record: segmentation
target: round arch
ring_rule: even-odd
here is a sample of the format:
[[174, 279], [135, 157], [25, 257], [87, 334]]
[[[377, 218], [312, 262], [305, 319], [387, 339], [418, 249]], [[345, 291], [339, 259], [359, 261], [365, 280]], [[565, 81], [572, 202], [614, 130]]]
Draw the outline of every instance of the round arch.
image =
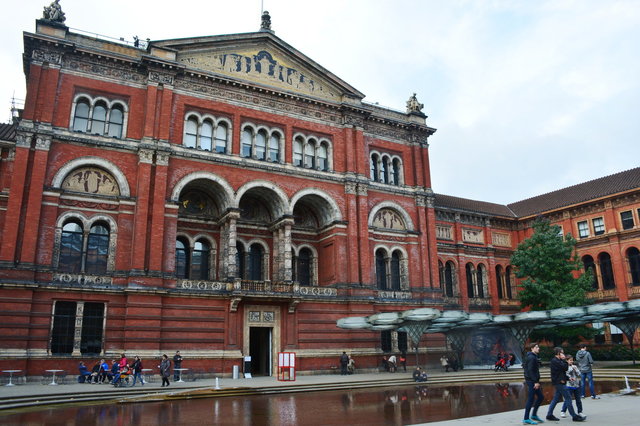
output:
[[68, 162], [61, 167], [54, 176], [52, 181], [51, 186], [55, 188], [61, 188], [62, 183], [69, 173], [78, 168], [84, 166], [97, 166], [107, 171], [115, 177], [119, 187], [121, 196], [128, 197], [130, 196], [130, 188], [125, 175], [115, 164], [103, 158], [92, 156], [88, 156], [75, 159]]
[[414, 227], [413, 223], [409, 215], [403, 207], [398, 204], [394, 202], [389, 201], [385, 201], [380, 203], [373, 207], [369, 215], [368, 222], [368, 226], [371, 227], [373, 226], [373, 221], [376, 215], [380, 210], [384, 208], [388, 208], [393, 210], [400, 214], [404, 221], [407, 231], [413, 231]]

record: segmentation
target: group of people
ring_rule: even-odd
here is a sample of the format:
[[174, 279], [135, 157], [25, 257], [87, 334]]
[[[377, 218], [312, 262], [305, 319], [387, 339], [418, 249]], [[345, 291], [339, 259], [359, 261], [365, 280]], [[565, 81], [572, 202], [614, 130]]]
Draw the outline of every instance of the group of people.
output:
[[[574, 421], [581, 422], [587, 419], [583, 412], [582, 400], [585, 396], [586, 384], [584, 380], [588, 380], [592, 399], [600, 399], [595, 393], [592, 371], [593, 359], [586, 346], [582, 344], [575, 359], [570, 355], [566, 355], [561, 347], [554, 348], [554, 355], [550, 362], [551, 383], [555, 388], [555, 393], [547, 411], [546, 420], [555, 421], [559, 420], [554, 414], [554, 410], [559, 401], [563, 398], [563, 404], [561, 410], [561, 417], [566, 417], [567, 410]], [[534, 343], [530, 346], [531, 351], [527, 355], [523, 363], [524, 376], [528, 392], [528, 396], [526, 404], [523, 423], [535, 425], [544, 421], [537, 414], [538, 409], [544, 399], [540, 382], [539, 366], [540, 366], [539, 354], [540, 348], [538, 344]], [[575, 400], [577, 412], [572, 405]]]
[[382, 366], [386, 372], [396, 372], [398, 369], [398, 361], [404, 372], [407, 372], [406, 365], [406, 353], [402, 352], [399, 357], [392, 355], [388, 357], [384, 355], [382, 361]]
[[497, 355], [497, 359], [494, 365], [494, 369], [497, 373], [497, 371], [508, 371], [509, 367], [515, 364], [516, 360], [515, 354], [511, 353], [503, 352], [499, 352]]
[[[129, 376], [133, 377], [132, 387], [139, 381], [143, 386], [145, 383], [142, 376], [142, 371], [143, 367], [141, 357], [135, 356], [133, 362], [129, 363], [129, 361], [123, 352], [119, 360], [112, 359], [111, 367], [103, 358], [97, 362], [90, 371], [83, 361], [80, 362], [78, 368], [79, 371], [78, 382], [94, 384], [110, 383], [117, 387], [124, 378]], [[159, 367], [162, 380], [162, 387], [170, 385], [169, 379], [171, 372], [171, 362], [166, 354], [164, 354]], [[173, 357], [174, 367], [174, 380], [179, 380], [182, 357], [179, 350]]]
[[440, 359], [441, 366], [442, 366], [445, 371], [445, 372], [449, 372], [449, 369], [453, 369], [451, 370], [456, 371], [458, 370], [458, 363], [456, 359], [452, 357], [453, 358], [449, 358], [447, 355], [443, 355]]
[[348, 356], [344, 350], [342, 354], [340, 357], [341, 375], [349, 375], [354, 374], [355, 370], [355, 362], [353, 358], [349, 355]]

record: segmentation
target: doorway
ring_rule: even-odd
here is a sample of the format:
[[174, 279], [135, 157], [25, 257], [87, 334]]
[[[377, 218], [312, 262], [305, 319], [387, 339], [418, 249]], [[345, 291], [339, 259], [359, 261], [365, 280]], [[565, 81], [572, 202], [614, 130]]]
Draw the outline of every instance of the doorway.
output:
[[251, 357], [251, 373], [255, 376], [271, 376], [271, 366], [272, 362], [271, 358], [272, 348], [272, 327], [250, 327], [250, 331], [249, 336], [250, 340], [249, 347], [249, 354]]

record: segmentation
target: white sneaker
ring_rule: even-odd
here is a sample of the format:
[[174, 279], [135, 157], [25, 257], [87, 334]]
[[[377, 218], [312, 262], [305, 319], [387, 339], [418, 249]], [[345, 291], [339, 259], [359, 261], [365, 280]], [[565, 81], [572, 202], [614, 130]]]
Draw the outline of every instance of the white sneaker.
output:
[[561, 412], [560, 415], [560, 417], [565, 418], [566, 416], [566, 412]]
[[586, 417], [586, 413], [585, 415], [583, 412], [581, 412], [579, 413], [577, 414], [584, 417]]

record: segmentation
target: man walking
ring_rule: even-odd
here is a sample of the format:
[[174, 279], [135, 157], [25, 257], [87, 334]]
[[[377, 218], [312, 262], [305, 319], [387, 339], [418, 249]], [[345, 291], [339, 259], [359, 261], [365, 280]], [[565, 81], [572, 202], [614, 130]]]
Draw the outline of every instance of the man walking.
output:
[[580, 349], [577, 353], [575, 358], [582, 377], [581, 388], [581, 397], [584, 398], [586, 397], [585, 383], [587, 379], [589, 382], [589, 387], [592, 399], [600, 399], [600, 397], [596, 395], [593, 381], [593, 377], [592, 366], [594, 362], [592, 356], [587, 350], [587, 344], [581, 344]]
[[540, 363], [538, 355], [540, 348], [537, 343], [532, 343], [523, 363], [524, 376], [528, 392], [523, 424], [529, 424], [534, 425], [545, 422], [536, 414], [544, 398], [540, 382], [540, 378], [539, 367]]
[[551, 360], [550, 365], [551, 381], [555, 388], [555, 392], [547, 413], [546, 419], [552, 421], [557, 421], [561, 420], [553, 415], [553, 410], [562, 397], [568, 404], [567, 408], [574, 422], [581, 422], [587, 418], [577, 414], [574, 410], [570, 394], [566, 386], [567, 377], [566, 373], [569, 367], [565, 357], [564, 351], [561, 347], [557, 347], [553, 349], [555, 355]]

